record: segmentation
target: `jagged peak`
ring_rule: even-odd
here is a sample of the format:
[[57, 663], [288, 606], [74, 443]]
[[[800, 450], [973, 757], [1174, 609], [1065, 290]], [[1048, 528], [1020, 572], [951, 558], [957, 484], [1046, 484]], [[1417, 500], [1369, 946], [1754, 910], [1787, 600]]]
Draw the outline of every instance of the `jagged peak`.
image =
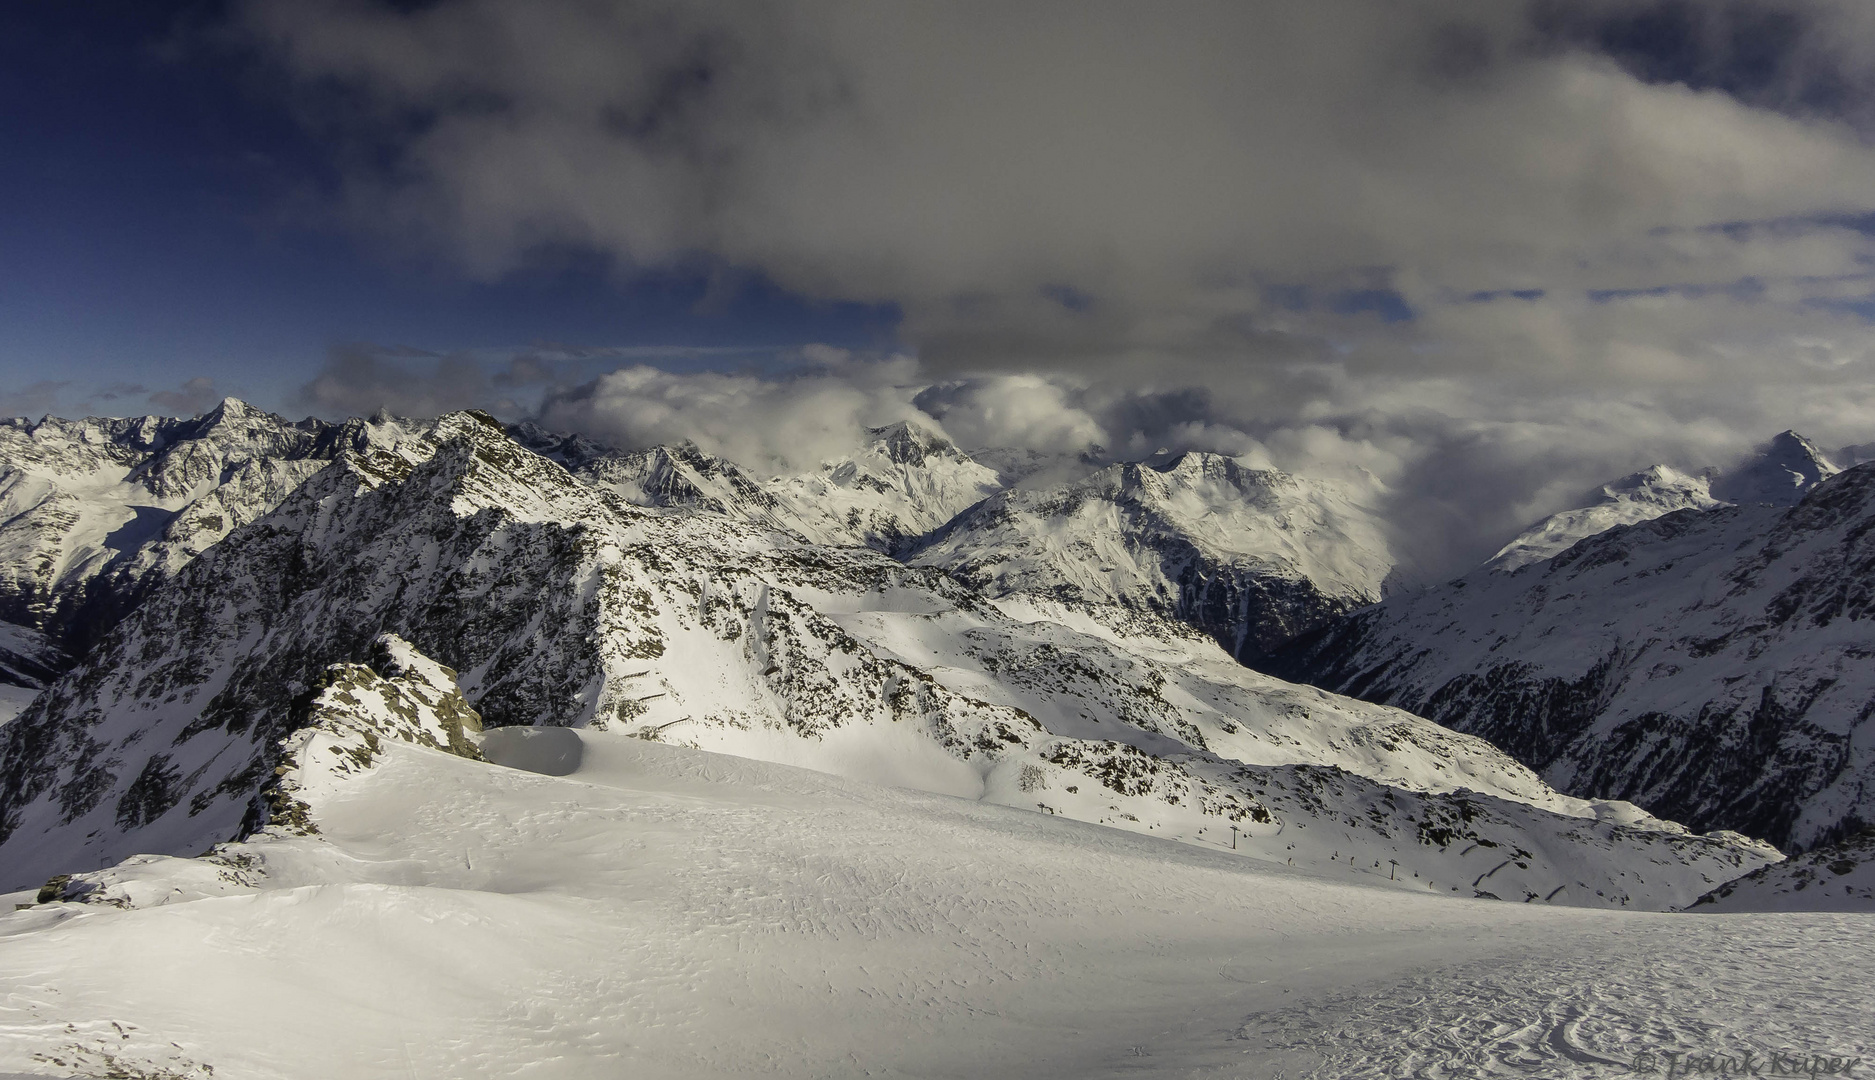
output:
[[1657, 464], [1599, 486], [1583, 495], [1582, 502], [1586, 505], [1611, 501], [1660, 501], [1665, 498], [1691, 499], [1698, 502], [1708, 497], [1712, 474], [1692, 474], [1666, 464]]
[[437, 442], [464, 439], [483, 442], [492, 441], [517, 445], [501, 422], [489, 413], [478, 409], [469, 409], [444, 414], [436, 419], [431, 438]]
[[1726, 501], [1744, 504], [1792, 505], [1817, 484], [1842, 470], [1815, 444], [1792, 429], [1778, 434], [1739, 465], [1718, 475], [1711, 483], [1712, 496]]
[[1154, 461], [1142, 462], [1139, 467], [1147, 468], [1175, 484], [1222, 483], [1248, 495], [1253, 490], [1267, 490], [1277, 485], [1296, 482], [1294, 477], [1279, 471], [1248, 466], [1236, 458], [1215, 452], [1188, 450]]
[[894, 423], [868, 429], [872, 446], [896, 464], [917, 465], [934, 456], [939, 456], [961, 460], [967, 457], [949, 439], [937, 432], [909, 421], [899, 421]]
[[244, 401], [234, 396], [226, 396], [215, 406], [202, 416], [207, 419], [240, 418], [250, 416], [264, 416], [269, 414], [250, 405]]
[[1140, 463], [1162, 473], [1168, 473], [1181, 471], [1192, 472], [1213, 468], [1233, 467], [1243, 468], [1236, 460], [1214, 452], [1194, 450], [1173, 451], [1162, 449]]

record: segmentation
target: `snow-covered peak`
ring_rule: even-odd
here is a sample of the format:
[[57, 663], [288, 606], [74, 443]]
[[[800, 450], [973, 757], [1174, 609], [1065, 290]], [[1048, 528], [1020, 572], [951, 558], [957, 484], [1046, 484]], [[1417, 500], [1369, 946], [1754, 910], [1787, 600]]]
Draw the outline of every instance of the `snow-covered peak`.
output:
[[1586, 506], [1557, 513], [1536, 524], [1507, 544], [1485, 565], [1503, 573], [1554, 557], [1583, 539], [1621, 525], [1632, 525], [1684, 509], [1711, 509], [1728, 504], [1712, 495], [1709, 476], [1688, 474], [1670, 466], [1658, 465], [1601, 486]]
[[1875, 777], [1868, 704], [1875, 692], [1866, 658], [1875, 650], [1875, 609], [1865, 571], [1875, 550], [1875, 462], [1831, 476], [1794, 506], [1741, 505], [1675, 513], [1587, 537], [1555, 557], [1508, 574], [1485, 570], [1350, 616], [1277, 659], [1272, 672], [1406, 709], [1501, 745], [1564, 791], [1625, 799], [1698, 828], [1731, 828], [1794, 848], [1809, 847], [1871, 816]]
[[616, 493], [634, 505], [668, 509], [691, 509], [774, 526], [775, 500], [756, 479], [740, 467], [687, 441], [630, 452], [608, 451], [593, 453], [589, 447], [576, 445], [561, 451], [569, 468], [584, 481]]
[[1710, 493], [1716, 498], [1736, 504], [1763, 504], [1785, 506], [1797, 503], [1813, 486], [1842, 471], [1819, 447], [1794, 431], [1787, 430], [1775, 436], [1765, 448], [1739, 465], [1713, 479]]
[[824, 462], [816, 472], [776, 478], [765, 486], [781, 503], [788, 526], [815, 542], [863, 546], [900, 556], [961, 513], [1004, 487], [998, 471], [977, 461], [934, 432], [903, 422], [870, 430], [871, 441], [849, 455]]
[[1583, 505], [1553, 515], [1533, 525], [1504, 546], [1485, 566], [1507, 573], [1556, 556], [1579, 541], [1618, 526], [1639, 524], [1682, 509], [1709, 510], [1728, 505], [1793, 505], [1819, 483], [1842, 471], [1819, 447], [1796, 432], [1787, 430], [1774, 437], [1764, 448], [1728, 471], [1709, 470], [1696, 474], [1659, 464], [1602, 486], [1587, 497]]
[[227, 396], [201, 417], [206, 421], [219, 422], [255, 417], [263, 417], [269, 415], [234, 396]]

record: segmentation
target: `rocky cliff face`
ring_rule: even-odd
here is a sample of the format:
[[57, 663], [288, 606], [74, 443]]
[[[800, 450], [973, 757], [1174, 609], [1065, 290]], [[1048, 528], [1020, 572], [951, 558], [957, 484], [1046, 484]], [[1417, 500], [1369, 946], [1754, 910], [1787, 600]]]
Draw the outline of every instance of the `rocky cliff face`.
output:
[[1350, 616], [1286, 650], [1268, 666], [1273, 673], [1410, 710], [1492, 741], [1534, 767], [1558, 789], [1585, 796], [1622, 798], [1700, 828], [1735, 828], [1800, 850], [1827, 843], [1875, 819], [1875, 754], [1867, 725], [1875, 710], [1874, 656], [1875, 468], [1860, 466], [1820, 482], [1795, 506], [1754, 505], [1679, 512], [1584, 539], [1555, 557], [1506, 573], [1487, 568], [1440, 587]]

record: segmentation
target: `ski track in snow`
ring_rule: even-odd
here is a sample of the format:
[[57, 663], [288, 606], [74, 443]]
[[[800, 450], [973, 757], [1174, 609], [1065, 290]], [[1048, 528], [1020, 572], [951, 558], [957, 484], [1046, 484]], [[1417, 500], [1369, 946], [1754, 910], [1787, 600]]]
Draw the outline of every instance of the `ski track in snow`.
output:
[[233, 847], [265, 867], [204, 891], [197, 860], [151, 862], [138, 908], [52, 903], [0, 916], [0, 1075], [225, 1077], [1120, 1077], [1603, 1076], [1637, 1048], [1728, 1048], [1736, 1039], [1855, 1054], [1868, 1050], [1875, 916], [1660, 915], [1423, 897], [1339, 882], [1215, 851], [1012, 809], [586, 731], [583, 763], [567, 778], [537, 776], [397, 744], [376, 767], [326, 793], [317, 809], [323, 837], [268, 837]]
[[1875, 1060], [1875, 995], [1867, 975], [1875, 958], [1875, 918], [1790, 914], [1751, 918], [1681, 916], [1611, 929], [1590, 949], [1540, 941], [1521, 957], [1462, 965], [1248, 1019], [1236, 1035], [1297, 1078], [1486, 1077], [1502, 1076], [1599, 1077], [1632, 1073], [1640, 1053], [1704, 1055], [1826, 1054]]

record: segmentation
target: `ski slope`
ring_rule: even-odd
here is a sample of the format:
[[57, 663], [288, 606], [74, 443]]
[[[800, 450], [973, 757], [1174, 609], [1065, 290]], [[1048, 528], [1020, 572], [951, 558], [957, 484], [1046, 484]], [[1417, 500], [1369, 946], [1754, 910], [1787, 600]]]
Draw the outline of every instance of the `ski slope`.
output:
[[[319, 834], [267, 833], [209, 859], [145, 858], [86, 877], [94, 903], [44, 903], [0, 916], [0, 1076], [290, 1077], [1100, 1077], [1611, 1076], [1639, 1050], [1743, 1048], [1746, 1042], [1875, 1058], [1874, 915], [1658, 915], [1442, 898], [1388, 888], [1384, 874], [1315, 875], [1231, 853], [1227, 843], [1182, 843], [994, 805], [892, 788], [590, 730], [547, 734], [581, 743], [572, 773], [546, 777], [387, 739], [375, 764], [304, 786]], [[517, 761], [492, 738], [483, 752]]]

